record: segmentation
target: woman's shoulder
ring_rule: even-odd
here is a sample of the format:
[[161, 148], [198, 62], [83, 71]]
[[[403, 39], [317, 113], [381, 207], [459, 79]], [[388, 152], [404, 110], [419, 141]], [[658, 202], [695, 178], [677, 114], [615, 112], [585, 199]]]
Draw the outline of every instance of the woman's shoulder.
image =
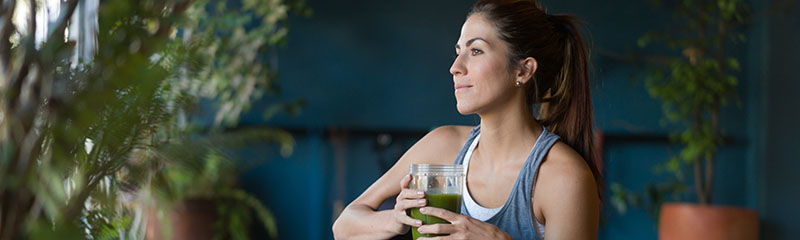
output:
[[562, 180], [591, 180], [592, 184], [594, 184], [594, 178], [590, 168], [581, 155], [566, 143], [562, 141], [557, 141], [550, 149], [540, 167], [539, 172], [539, 178], [549, 179], [557, 181]]
[[471, 126], [448, 125], [438, 127], [429, 132], [415, 144], [407, 153], [413, 163], [435, 163], [448, 164], [453, 162], [470, 135], [471, 130], [475, 127]]
[[567, 144], [562, 141], [557, 141], [549, 151], [540, 167], [537, 180], [537, 191], [551, 192], [560, 194], [541, 194], [546, 202], [557, 202], [562, 201], [566, 198], [586, 199], [586, 197], [597, 196], [597, 186], [591, 169], [580, 154]]
[[434, 129], [426, 135], [430, 140], [432, 145], [434, 145], [438, 148], [453, 150], [459, 152], [469, 137], [474, 126], [452, 125], [444, 125], [446, 126], [441, 126]]
[[474, 126], [456, 125], [446, 125], [435, 128], [425, 136], [429, 136], [438, 140], [445, 141], [449, 143], [458, 143], [463, 144], [469, 137]]

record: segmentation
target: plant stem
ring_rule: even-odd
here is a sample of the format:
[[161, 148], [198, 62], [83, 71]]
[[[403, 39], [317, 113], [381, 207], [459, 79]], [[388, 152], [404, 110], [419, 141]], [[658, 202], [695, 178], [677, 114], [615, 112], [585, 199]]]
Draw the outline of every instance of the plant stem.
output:
[[708, 200], [706, 197], [705, 192], [705, 188], [702, 180], [703, 172], [702, 160], [701, 157], [698, 157], [694, 159], [693, 163], [694, 167], [695, 185], [695, 190], [698, 197], [698, 201], [702, 204], [708, 204]]
[[[704, 173], [702, 157], [698, 156], [693, 160], [694, 167], [695, 187], [699, 203], [706, 205], [710, 202], [707, 194], [707, 187], [704, 181]], [[693, 127], [695, 130], [695, 132], [702, 132], [702, 125], [703, 119], [701, 110], [695, 113], [695, 119]], [[705, 166], [707, 172], [707, 166]]]
[[[705, 158], [705, 166], [704, 193], [706, 201], [702, 203], [707, 205], [711, 203], [713, 194], [713, 182], [716, 152], [719, 145], [720, 131], [719, 121], [720, 103], [719, 97], [715, 97], [714, 101], [710, 109], [711, 125], [711, 130], [712, 132], [710, 137], [713, 141], [712, 148], [707, 151]], [[719, 67], [719, 75], [717, 81], [725, 81], [727, 65], [725, 61], [726, 49], [726, 42], [729, 25], [726, 24], [726, 20], [720, 11], [719, 15], [718, 28], [719, 33], [718, 44], [718, 51], [716, 57], [717, 64]]]
[[719, 123], [719, 104], [714, 104], [711, 111], [711, 121], [713, 134], [712, 136], [714, 143], [714, 149], [710, 150], [706, 157], [706, 169], [705, 177], [706, 192], [709, 205], [712, 201], [713, 191], [713, 182], [714, 172], [716, 153], [716, 149], [718, 145], [720, 136]]

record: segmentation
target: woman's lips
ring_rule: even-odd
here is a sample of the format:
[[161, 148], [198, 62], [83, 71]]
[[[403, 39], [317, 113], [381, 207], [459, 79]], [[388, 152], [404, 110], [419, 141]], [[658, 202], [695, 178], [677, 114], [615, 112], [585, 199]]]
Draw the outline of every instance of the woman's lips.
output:
[[473, 85], [461, 84], [456, 84], [454, 87], [456, 92], [462, 90], [469, 88], [473, 87], [471, 86]]

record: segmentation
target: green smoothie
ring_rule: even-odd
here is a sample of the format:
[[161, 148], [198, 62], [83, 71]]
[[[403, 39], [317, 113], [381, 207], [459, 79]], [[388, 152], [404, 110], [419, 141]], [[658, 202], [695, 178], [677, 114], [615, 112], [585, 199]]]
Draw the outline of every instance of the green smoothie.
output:
[[[426, 206], [441, 208], [456, 213], [460, 213], [462, 198], [461, 194], [430, 194], [426, 193], [425, 198], [427, 202]], [[410, 215], [412, 218], [421, 220], [424, 225], [442, 223], [450, 223], [447, 221], [436, 217], [425, 215], [419, 212], [419, 208], [413, 208]], [[427, 237], [442, 236], [437, 234], [420, 234], [417, 229], [417, 227], [412, 227], [412, 235], [415, 240], [419, 237]]]

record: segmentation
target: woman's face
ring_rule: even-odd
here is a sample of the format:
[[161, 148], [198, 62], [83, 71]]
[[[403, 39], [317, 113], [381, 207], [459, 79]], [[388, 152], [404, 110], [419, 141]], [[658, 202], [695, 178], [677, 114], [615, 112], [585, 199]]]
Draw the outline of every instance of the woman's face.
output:
[[494, 26], [479, 13], [471, 15], [462, 26], [460, 37], [455, 47], [456, 57], [450, 69], [453, 78], [458, 111], [462, 114], [483, 113], [510, 100], [514, 94], [515, 86], [513, 75], [508, 66], [508, 46], [499, 38]]

